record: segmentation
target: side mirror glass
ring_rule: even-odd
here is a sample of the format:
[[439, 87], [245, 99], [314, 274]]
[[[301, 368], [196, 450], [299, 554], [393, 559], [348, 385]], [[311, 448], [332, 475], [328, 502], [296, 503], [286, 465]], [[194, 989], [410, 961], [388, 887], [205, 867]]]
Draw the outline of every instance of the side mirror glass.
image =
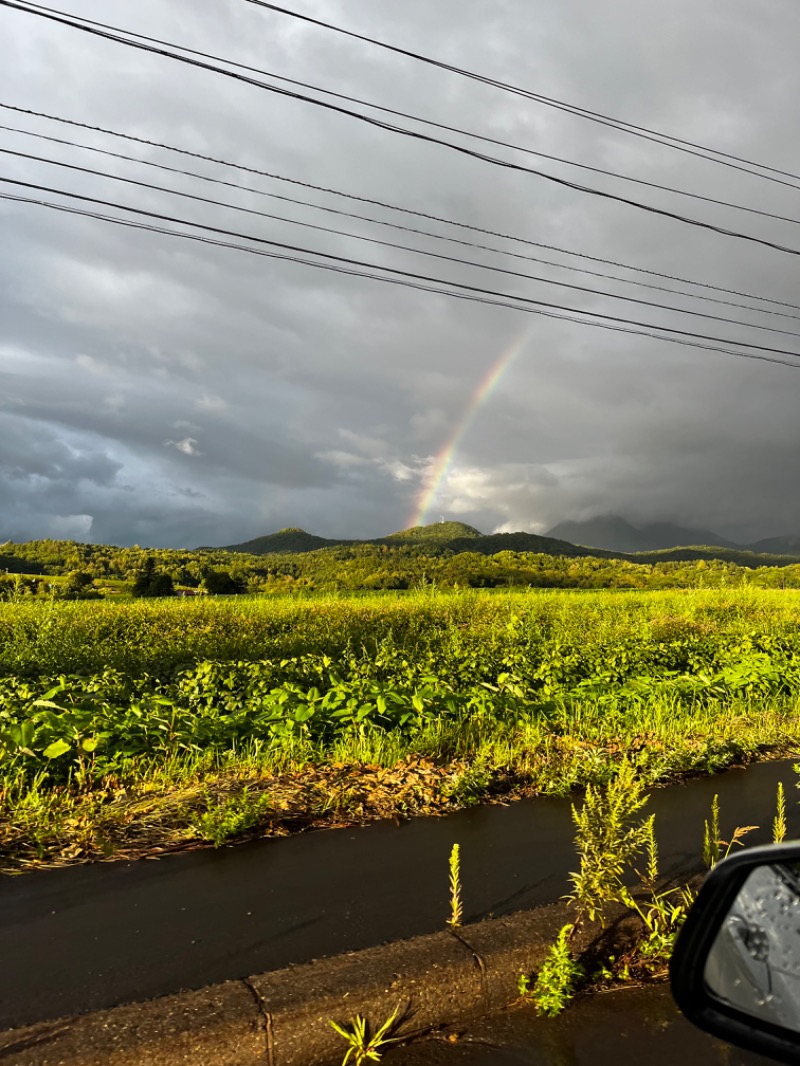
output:
[[673, 995], [684, 1014], [698, 1026], [731, 1042], [785, 1062], [800, 1063], [800, 844], [781, 844], [747, 850], [718, 864], [708, 875], [678, 937], [670, 966]]
[[705, 964], [704, 981], [710, 995], [756, 1020], [770, 1022], [800, 1035], [800, 861], [759, 865], [752, 869], [738, 891], [714, 938]]

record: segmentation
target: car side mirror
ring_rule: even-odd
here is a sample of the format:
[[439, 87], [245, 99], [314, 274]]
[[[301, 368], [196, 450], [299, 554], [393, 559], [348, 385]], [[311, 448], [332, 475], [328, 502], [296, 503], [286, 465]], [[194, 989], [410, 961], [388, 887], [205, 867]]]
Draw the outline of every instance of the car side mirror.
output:
[[688, 1019], [701, 1028], [732, 1043], [787, 1063], [800, 1063], [800, 842], [747, 849], [718, 863], [708, 874], [677, 938], [670, 965], [670, 976], [674, 1000]]

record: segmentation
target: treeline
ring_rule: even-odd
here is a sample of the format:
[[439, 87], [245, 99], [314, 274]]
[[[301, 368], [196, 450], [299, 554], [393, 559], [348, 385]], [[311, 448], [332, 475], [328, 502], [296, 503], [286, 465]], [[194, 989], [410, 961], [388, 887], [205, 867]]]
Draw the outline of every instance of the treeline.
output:
[[249, 555], [217, 549], [194, 551], [169, 549], [155, 550], [44, 540], [0, 547], [0, 600], [31, 596], [79, 599], [125, 595], [157, 597], [178, 594], [280, 594], [285, 592], [403, 590], [435, 586], [443, 589], [527, 587], [581, 589], [623, 588], [634, 589], [706, 588], [750, 586], [766, 588], [800, 588], [800, 564], [744, 566], [726, 559], [676, 558], [676, 552], [649, 562], [625, 558], [573, 557], [530, 552], [501, 551], [491, 555], [468, 551], [431, 554], [423, 544], [397, 546], [360, 544], [292, 554]]

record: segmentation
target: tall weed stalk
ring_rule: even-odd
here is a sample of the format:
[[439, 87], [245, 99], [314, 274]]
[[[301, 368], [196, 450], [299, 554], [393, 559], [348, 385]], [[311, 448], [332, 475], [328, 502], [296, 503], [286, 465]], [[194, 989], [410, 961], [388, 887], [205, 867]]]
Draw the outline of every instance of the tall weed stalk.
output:
[[637, 776], [633, 765], [626, 759], [620, 764], [618, 772], [605, 789], [588, 784], [582, 806], [572, 806], [572, 815], [576, 830], [575, 841], [580, 863], [579, 871], [570, 875], [573, 888], [569, 898], [576, 908], [579, 918], [602, 919], [608, 904], [623, 901], [622, 876], [631, 862], [652, 840], [652, 818], [644, 819], [638, 815], [648, 800], [643, 785]]

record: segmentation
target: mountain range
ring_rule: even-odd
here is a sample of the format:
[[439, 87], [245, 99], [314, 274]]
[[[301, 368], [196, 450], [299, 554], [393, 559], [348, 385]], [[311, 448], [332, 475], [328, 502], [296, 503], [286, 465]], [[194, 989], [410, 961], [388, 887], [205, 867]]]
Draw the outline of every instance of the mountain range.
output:
[[559, 523], [548, 532], [547, 536], [565, 540], [576, 544], [628, 554], [694, 546], [711, 546], [758, 553], [793, 555], [800, 553], [800, 536], [771, 537], [750, 543], [737, 543], [706, 529], [687, 527], [668, 522], [660, 522], [635, 525], [618, 515], [605, 515], [582, 521], [567, 521]]
[[577, 557], [590, 555], [604, 557], [635, 556], [640, 562], [697, 558], [720, 558], [753, 566], [753, 555], [769, 555], [773, 564], [778, 560], [792, 562], [800, 558], [800, 535], [768, 538], [749, 544], [738, 544], [707, 530], [663, 522], [635, 525], [617, 515], [606, 515], [584, 521], [567, 521], [560, 523], [543, 536], [525, 532], [485, 534], [465, 523], [451, 521], [416, 527], [374, 539], [334, 539], [321, 537], [298, 528], [288, 528], [241, 543], [227, 546], [222, 550], [260, 555], [265, 554], [305, 553], [327, 548], [381, 545], [422, 549], [431, 554], [470, 551], [489, 555], [505, 550]]
[[612, 557], [613, 551], [600, 551], [568, 543], [560, 539], [523, 532], [516, 533], [484, 534], [470, 525], [459, 522], [440, 522], [430, 525], [413, 527], [381, 538], [352, 540], [322, 538], [298, 528], [287, 528], [239, 544], [224, 546], [223, 550], [253, 554], [290, 553], [303, 553], [326, 548], [353, 547], [364, 544], [422, 548], [434, 554], [446, 551], [463, 552], [468, 550], [490, 555], [504, 550], [535, 552], [556, 555], [585, 556], [598, 554]]

